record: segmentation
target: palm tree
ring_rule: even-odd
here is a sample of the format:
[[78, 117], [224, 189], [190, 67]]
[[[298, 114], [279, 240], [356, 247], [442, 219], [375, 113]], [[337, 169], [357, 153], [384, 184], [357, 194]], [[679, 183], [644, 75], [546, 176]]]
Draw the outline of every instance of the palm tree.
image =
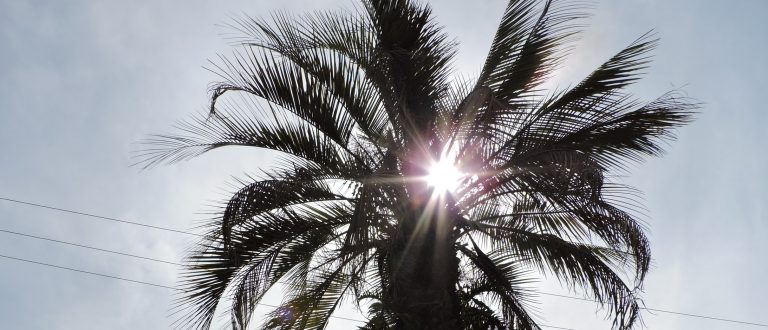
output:
[[[180, 133], [153, 137], [144, 156], [146, 165], [183, 160], [224, 146], [249, 146], [278, 152], [274, 165], [237, 182], [241, 185], [207, 227], [205, 237], [189, 258], [179, 307], [186, 311], [178, 326], [208, 330], [218, 309], [227, 308], [234, 329], [246, 329], [255, 308], [266, 292], [280, 283], [286, 293], [282, 305], [270, 314], [264, 327], [286, 329], [323, 328], [344, 299], [370, 303], [369, 329], [456, 329], [460, 328], [539, 329], [529, 306], [535, 294], [526, 283], [542, 274], [551, 274], [571, 289], [580, 288], [606, 308], [615, 328], [629, 329], [639, 320], [638, 291], [648, 271], [651, 258], [648, 240], [632, 209], [637, 205], [635, 191], [611, 179], [613, 174], [625, 170], [628, 163], [659, 154], [662, 141], [673, 137], [673, 129], [687, 122], [696, 105], [672, 92], [650, 102], [639, 102], [623, 90], [639, 78], [657, 41], [646, 34], [607, 60], [581, 82], [565, 90], [546, 92], [543, 87], [577, 37], [585, 14], [581, 6], [563, 1], [512, 0], [506, 8], [483, 68], [475, 79], [453, 79], [450, 65], [457, 48], [433, 21], [429, 7], [406, 0], [365, 0], [360, 8], [347, 12], [319, 12], [298, 17], [276, 13], [270, 22], [251, 18], [237, 19], [233, 25], [244, 37], [232, 56], [223, 56], [213, 65], [223, 81], [213, 86], [210, 112], [178, 125]], [[450, 169], [440, 178], [428, 180], [433, 165]]]

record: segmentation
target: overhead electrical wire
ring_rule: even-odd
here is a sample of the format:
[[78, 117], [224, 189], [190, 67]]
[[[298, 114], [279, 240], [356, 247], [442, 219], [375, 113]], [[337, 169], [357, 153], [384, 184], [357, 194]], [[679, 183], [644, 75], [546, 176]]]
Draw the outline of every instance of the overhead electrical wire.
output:
[[[697, 314], [686, 313], [662, 309], [653, 308], [647, 307], [641, 307], [639, 308], [647, 311], [665, 313], [678, 315], [697, 318], [727, 322], [768, 328], [768, 324], [743, 321], [738, 320], [715, 317]], [[540, 294], [552, 296], [569, 299], [585, 301], [592, 302], [598, 302], [598, 301], [586, 298], [572, 296], [545, 292], [540, 292]]]
[[[0, 254], [0, 257], [44, 266], [87, 274], [111, 279], [125, 281], [149, 286], [156, 287], [178, 291], [184, 291], [182, 290], [171, 286], [136, 280], [100, 273], [82, 270], [80, 269], [62, 266], [16, 257]], [[332, 316], [330, 317], [359, 322], [365, 322], [367, 321], [337, 316]], [[281, 306], [277, 306], [263, 303], [256, 304], [274, 308], [278, 308]]]
[[75, 243], [44, 237], [28, 234], [13, 231], [2, 229], [0, 229], [0, 232], [30, 238], [48, 241], [66, 245], [89, 249], [109, 253], [131, 257], [141, 259], [152, 261], [179, 266], [183, 266], [183, 264], [175, 262], [158, 259], [132, 254], [111, 250], [96, 247]]
[[103, 216], [74, 210], [61, 208], [19, 200], [4, 197], [0, 197], [0, 200], [42, 208], [73, 214], [85, 216], [102, 220], [117, 222], [159, 230], [183, 234], [187, 235], [203, 237], [203, 235], [177, 229], [152, 225], [131, 221], [110, 217]]
[[[0, 196], [0, 200], [67, 213], [81, 215], [99, 219], [127, 224], [140, 226], [148, 228], [202, 237], [203, 235], [170, 228], [151, 225], [109, 217], [68, 209], [3, 197]], [[16, 232], [8, 230], [0, 229], [0, 232], [37, 239], [89, 249], [131, 257], [174, 265], [182, 266], [184, 265], [179, 263], [110, 250], [69, 242]], [[736, 320], [697, 314], [687, 313], [647, 307], [640, 307], [641, 309], [649, 311], [712, 320], [768, 328], [768, 324]], [[89, 274], [159, 287], [163, 287], [178, 290], [172, 287], [127, 279], [109, 275], [90, 272], [23, 259], [4, 255], [0, 255], [2, 257], [22, 261], [26, 261], [37, 264]], [[592, 299], [565, 295], [545, 292], [539, 292], [539, 294], [569, 299], [593, 302], [599, 302]], [[552, 326], [547, 327], [559, 329], [568, 329]], [[353, 320], [356, 321], [365, 322], [360, 320]]]
[[[182, 289], [176, 288], [171, 286], [136, 280], [126, 278], [117, 276], [94, 272], [68, 267], [56, 265], [38, 261], [21, 258], [0, 254], [0, 257], [23, 262], [60, 269], [97, 276], [115, 280], [130, 282], [132, 283], [156, 287], [178, 291], [183, 291]], [[332, 315], [329, 317], [333, 318], [362, 323], [366, 323], [368, 321], [363, 320]], [[541, 324], [540, 326], [549, 328], [567, 330], [575, 330], [575, 329]], [[258, 305], [275, 308], [279, 308], [279, 306], [263, 303], [255, 303]]]

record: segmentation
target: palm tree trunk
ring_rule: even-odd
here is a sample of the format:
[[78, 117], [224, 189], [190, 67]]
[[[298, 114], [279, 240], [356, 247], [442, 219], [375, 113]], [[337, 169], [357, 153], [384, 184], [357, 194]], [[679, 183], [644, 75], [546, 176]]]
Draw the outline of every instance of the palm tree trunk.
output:
[[397, 328], [406, 330], [417, 329], [460, 329], [459, 313], [460, 307], [456, 287], [458, 280], [458, 261], [454, 247], [455, 236], [451, 222], [436, 214], [429, 216], [422, 215], [434, 213], [424, 209], [408, 221], [403, 222], [393, 247], [394, 263], [390, 268], [393, 273], [390, 294], [394, 312], [398, 319]]

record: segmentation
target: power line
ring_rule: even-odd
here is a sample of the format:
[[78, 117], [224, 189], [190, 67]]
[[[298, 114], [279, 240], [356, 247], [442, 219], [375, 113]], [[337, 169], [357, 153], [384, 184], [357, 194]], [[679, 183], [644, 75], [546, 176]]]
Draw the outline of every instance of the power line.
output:
[[[0, 197], [1, 200], [63, 212], [81, 215], [111, 221], [140, 226], [161, 230], [202, 237], [204, 235], [163, 227], [151, 225], [109, 217], [92, 214], [84, 212], [61, 208], [3, 197]], [[674, 311], [647, 307], [640, 307], [640, 309], [656, 312], [713, 320], [768, 328], [768, 324], [736, 320]], [[46, 238], [20, 233], [0, 229], [0, 232], [4, 232], [32, 238], [46, 240], [69, 245], [123, 255], [142, 259], [184, 266], [178, 263], [140, 256], [109, 250]], [[539, 294], [570, 299], [600, 303], [599, 301], [591, 299], [551, 293], [543, 292]], [[58, 268], [63, 267], [52, 266]], [[8, 257], [14, 259], [16, 258]]]
[[[60, 269], [81, 273], [102, 277], [117, 280], [125, 281], [148, 286], [156, 287], [178, 291], [183, 291], [182, 289], [176, 288], [171, 286], [136, 280], [105, 274], [57, 265], [21, 258], [0, 254], [0, 257], [14, 260], [24, 262], [45, 266]], [[364, 323], [367, 321], [338, 316], [331, 316], [329, 317]], [[261, 305], [269, 307], [278, 308], [281, 306], [277, 306], [263, 303], [257, 303], [257, 305]]]
[[0, 232], [36, 239], [48, 241], [82, 248], [126, 256], [141, 259], [163, 263], [170, 264], [178, 266], [183, 266], [183, 264], [175, 262], [147, 257], [132, 254], [111, 250], [96, 247], [75, 243], [49, 238], [27, 234], [3, 229], [0, 229]]
[[4, 197], [0, 197], [0, 200], [37, 207], [58, 211], [68, 213], [80, 215], [108, 221], [118, 222], [127, 224], [140, 226], [153, 229], [189, 235], [203, 237], [204, 235], [198, 234], [177, 229], [152, 225], [131, 221], [110, 217], [102, 216], [84, 212], [61, 208], [40, 204], [18, 200]]
[[[54, 239], [33, 235], [0, 229], [0, 232], [16, 235], [24, 237], [48, 241], [63, 244], [104, 252], [152, 261], [180, 266], [184, 266], [183, 264], [164, 260], [147, 257], [100, 248], [74, 243]], [[543, 326], [555, 329], [572, 330], [576, 330], [574, 329], [554, 326], [542, 325]], [[29, 261], [34, 263], [59, 268], [74, 270], [68, 268], [31, 261]], [[4, 256], [0, 255], [0, 256], [21, 261], [26, 261], [19, 258]], [[85, 273], [96, 275], [102, 275], [89, 272]], [[287, 284], [282, 282], [278, 282], [276, 283]], [[161, 287], [170, 288], [166, 286]], [[111, 278], [115, 277], [109, 276]]]
[[61, 269], [66, 270], [82, 273], [103, 277], [135, 283], [145, 285], [175, 290], [179, 290], [175, 288], [170, 286], [158, 284], [125, 278], [117, 276], [110, 275], [93, 272], [62, 266], [55, 265], [42, 262], [36, 261], [4, 255], [0, 254], [0, 257], [20, 261]]
[[[27, 259], [9, 256], [0, 254], [0, 257], [18, 261], [24, 262], [60, 269], [97, 276], [117, 280], [125, 281], [149, 286], [156, 287], [178, 291], [184, 291], [174, 287], [142, 281], [134, 280], [117, 276], [87, 271], [79, 269], [61, 266]], [[349, 321], [365, 323], [368, 321], [332, 315], [330, 317]], [[541, 326], [555, 329], [570, 330], [576, 330], [571, 328], [567, 328], [542, 324]], [[274, 308], [281, 308], [279, 306], [263, 303], [259, 303], [255, 304]]]
[[[712, 320], [735, 323], [741, 324], [768, 328], [768, 324], [743, 321], [709, 316], [697, 314], [693, 314], [673, 311], [669, 310], [659, 309], [647, 307], [638, 307], [641, 309], [650, 311], [655, 312], [665, 313], [678, 315]], [[577, 300], [600, 303], [599, 301], [591, 299], [585, 298], [552, 293], [543, 292], [539, 292], [540, 294], [545, 295], [552, 296], [569, 299]]]
[[730, 319], [727, 319], [702, 315], [685, 313], [673, 311], [652, 308], [642, 307], [641, 308], [649, 311], [665, 313], [673, 314], [691, 317], [706, 319], [719, 321], [736, 323], [741, 324], [762, 327], [768, 327], [768, 324], [755, 323]]

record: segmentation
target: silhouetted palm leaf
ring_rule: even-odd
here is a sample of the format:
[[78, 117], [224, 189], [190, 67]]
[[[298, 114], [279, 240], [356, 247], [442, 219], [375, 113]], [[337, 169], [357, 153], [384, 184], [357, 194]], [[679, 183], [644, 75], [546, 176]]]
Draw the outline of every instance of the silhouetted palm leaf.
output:
[[[469, 328], [474, 329], [539, 329], [531, 307], [536, 295], [527, 285], [540, 273], [549, 273], [572, 289], [581, 289], [605, 307], [616, 329], [632, 329], [640, 317], [637, 294], [651, 262], [650, 248], [641, 222], [634, 216], [637, 192], [611, 178], [629, 163], [660, 154], [662, 141], [673, 138], [673, 130], [689, 121], [696, 104], [674, 92], [649, 102], [640, 102], [623, 90], [642, 76], [656, 42], [652, 34], [642, 35], [570, 89], [546, 92], [541, 88], [570, 51], [587, 14], [583, 5], [566, 1], [510, 0], [477, 79], [451, 79], [451, 63], [456, 47], [433, 21], [429, 7], [406, 0], [364, 0], [361, 8], [351, 12], [321, 12], [297, 17], [276, 13], [271, 21], [248, 18], [236, 19], [232, 27], [241, 34], [236, 52], [213, 63], [222, 81], [213, 86], [210, 112], [178, 125], [179, 134], [154, 136], [142, 156], [145, 166], [180, 161], [227, 145], [250, 146], [279, 152], [279, 163], [259, 176], [247, 177], [207, 228], [205, 239], [191, 256], [183, 280], [179, 308], [186, 311], [178, 326], [208, 330], [218, 310], [227, 306], [233, 329], [247, 329], [254, 309], [266, 292], [282, 281], [285, 292], [283, 305], [271, 313], [262, 327], [284, 329], [324, 328], [335, 309], [347, 299], [369, 305], [369, 320], [361, 329]], [[456, 192], [436, 192], [422, 179], [431, 163], [446, 157], [466, 174]]]

